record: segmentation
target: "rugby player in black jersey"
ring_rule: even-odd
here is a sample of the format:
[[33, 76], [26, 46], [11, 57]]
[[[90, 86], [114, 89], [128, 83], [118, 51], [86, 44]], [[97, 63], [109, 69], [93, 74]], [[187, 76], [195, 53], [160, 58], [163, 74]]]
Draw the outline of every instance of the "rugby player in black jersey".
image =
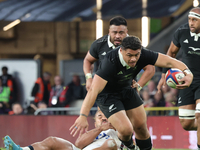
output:
[[[87, 117], [89, 113], [91, 108], [94, 104], [95, 100], [100, 109], [108, 119], [108, 120], [118, 132], [118, 136], [121, 141], [131, 150], [135, 150], [135, 146], [133, 143], [132, 134], [135, 133], [135, 140], [138, 147], [142, 150], [151, 150], [152, 146], [150, 135], [147, 128], [146, 121], [147, 120], [145, 111], [143, 106], [143, 102], [140, 97], [138, 93], [136, 88], [131, 88], [132, 81], [140, 71], [143, 68], [147, 65], [154, 65], [159, 67], [172, 68], [177, 68], [183, 71], [188, 68], [184, 63], [166, 55], [148, 50], [141, 46], [141, 42], [138, 37], [132, 36], [128, 36], [123, 39], [121, 46], [111, 51], [105, 56], [98, 69], [95, 75], [91, 86], [83, 102], [80, 112], [80, 116], [76, 120], [74, 124], [70, 127], [71, 133], [74, 137], [78, 132], [80, 135], [85, 131], [83, 130], [87, 131], [88, 127]], [[180, 80], [185, 83], [176, 87], [182, 89], [190, 86], [193, 78], [193, 74], [185, 74], [185, 77]]]
[[[121, 45], [122, 40], [128, 35], [127, 23], [126, 19], [120, 16], [116, 16], [110, 20], [109, 32], [108, 35], [106, 35], [94, 41], [89, 50], [85, 58], [84, 57], [83, 69], [85, 74], [86, 80], [86, 89], [88, 90], [90, 87], [92, 83], [92, 67], [94, 62], [96, 62], [95, 65], [95, 69], [94, 71], [96, 72], [98, 64], [102, 61], [106, 54], [111, 50]], [[155, 72], [155, 67], [151, 65], [148, 65], [143, 68], [144, 71], [138, 82], [135, 84], [133, 85], [135, 86], [139, 89], [137, 90], [141, 90], [144, 85], [152, 78]]]
[[[193, 74], [194, 76], [193, 82], [192, 82], [191, 86], [185, 89], [179, 91], [178, 105], [179, 107], [179, 119], [182, 126], [185, 130], [197, 130], [198, 146], [198, 150], [200, 150], [200, 65], [200, 11], [200, 7], [196, 7], [196, 8], [191, 9], [188, 15], [188, 23], [185, 24], [180, 26], [175, 32], [170, 46], [168, 50], [167, 55], [168, 55], [175, 58], [180, 49], [182, 52], [182, 61], [186, 64]], [[165, 77], [166, 69], [163, 69], [162, 79], [159, 82], [158, 86], [157, 87], [159, 92], [163, 84], [165, 87], [165, 81], [164, 83]], [[183, 71], [188, 74], [191, 72], [187, 69]]]

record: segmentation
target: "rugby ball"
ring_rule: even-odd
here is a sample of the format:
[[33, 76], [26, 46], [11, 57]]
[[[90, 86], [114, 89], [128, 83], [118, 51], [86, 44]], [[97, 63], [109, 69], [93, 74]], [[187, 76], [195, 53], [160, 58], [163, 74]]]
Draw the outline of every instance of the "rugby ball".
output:
[[185, 76], [183, 72], [181, 70], [174, 68], [172, 68], [167, 71], [165, 76], [166, 82], [167, 85], [172, 88], [176, 88], [176, 85], [180, 85], [183, 83], [179, 81], [181, 79]]

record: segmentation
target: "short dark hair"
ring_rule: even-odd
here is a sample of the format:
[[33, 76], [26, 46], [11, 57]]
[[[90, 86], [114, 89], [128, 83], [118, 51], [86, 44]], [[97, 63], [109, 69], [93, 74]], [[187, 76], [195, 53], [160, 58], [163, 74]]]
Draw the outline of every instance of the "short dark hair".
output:
[[4, 70], [8, 71], [8, 69], [5, 65], [4, 67], [3, 65], [2, 70]]
[[114, 25], [118, 26], [122, 25], [127, 26], [127, 22], [126, 19], [120, 16], [115, 16], [117, 17], [113, 17], [110, 21], [110, 25]]
[[121, 48], [124, 50], [129, 49], [127, 48], [134, 50], [141, 49], [142, 47], [141, 42], [139, 38], [135, 36], [128, 36], [124, 38], [121, 45]]

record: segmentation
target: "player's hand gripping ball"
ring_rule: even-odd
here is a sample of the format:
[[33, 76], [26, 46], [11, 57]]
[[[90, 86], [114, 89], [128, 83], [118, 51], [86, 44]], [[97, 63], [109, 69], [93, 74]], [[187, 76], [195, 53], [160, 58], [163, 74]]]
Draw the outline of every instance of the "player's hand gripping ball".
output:
[[182, 83], [183, 82], [179, 81], [181, 79], [185, 76], [183, 72], [181, 70], [174, 68], [172, 68], [167, 71], [165, 76], [166, 82], [167, 85], [172, 88], [176, 88], [176, 85], [181, 85]]

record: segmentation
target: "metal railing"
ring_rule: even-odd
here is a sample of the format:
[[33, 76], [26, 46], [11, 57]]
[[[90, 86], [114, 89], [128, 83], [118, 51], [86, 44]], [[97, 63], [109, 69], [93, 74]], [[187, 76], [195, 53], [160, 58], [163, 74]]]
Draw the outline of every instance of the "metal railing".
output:
[[[80, 111], [81, 108], [79, 107], [70, 107], [66, 108], [60, 107], [56, 107], [58, 108], [51, 108], [41, 109], [37, 109], [34, 113], [34, 115], [40, 115], [41, 112], [53, 112], [53, 115], [79, 115]], [[178, 115], [178, 107], [147, 107], [149, 108], [145, 108], [145, 110], [147, 113], [147, 115], [156, 116], [163, 115], [170, 116], [174, 116]], [[92, 107], [89, 114], [94, 115], [97, 109], [97, 107]]]
[[[56, 108], [51, 108], [41, 109], [37, 109], [34, 113], [34, 115], [38, 115], [42, 112], [53, 112], [53, 115], [66, 115], [64, 114], [71, 115], [79, 115], [80, 113], [80, 109], [82, 108], [78, 107], [66, 107], [68, 108], [62, 107], [58, 107]], [[94, 115], [93, 114], [95, 111], [96, 113], [97, 107], [92, 107], [90, 111], [90, 114]]]

